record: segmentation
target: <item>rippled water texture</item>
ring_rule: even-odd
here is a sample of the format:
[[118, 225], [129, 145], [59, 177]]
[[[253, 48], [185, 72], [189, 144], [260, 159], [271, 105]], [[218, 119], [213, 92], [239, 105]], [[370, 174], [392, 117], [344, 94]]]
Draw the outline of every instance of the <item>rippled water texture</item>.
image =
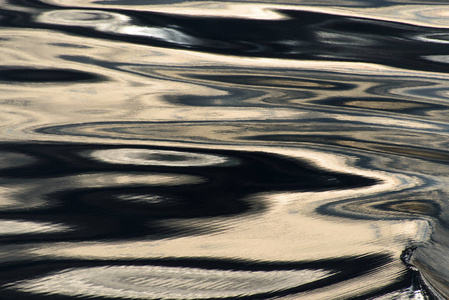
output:
[[449, 299], [449, 121], [449, 5], [443, 1], [421, 0], [255, 1], [35, 0], [0, 0], [0, 300], [114, 299]]

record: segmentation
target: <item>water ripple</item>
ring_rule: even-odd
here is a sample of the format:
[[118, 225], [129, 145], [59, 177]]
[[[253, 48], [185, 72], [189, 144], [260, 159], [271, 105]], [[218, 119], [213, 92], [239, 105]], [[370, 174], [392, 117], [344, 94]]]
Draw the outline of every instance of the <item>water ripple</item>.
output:
[[185, 152], [162, 150], [138, 149], [123, 149], [101, 150], [94, 151], [88, 155], [95, 159], [104, 162], [115, 164], [147, 165], [158, 166], [183, 167], [193, 167], [221, 165], [229, 165], [231, 162], [225, 157], [216, 156], [208, 154], [201, 154]]
[[46, 277], [23, 282], [14, 285], [14, 289], [30, 293], [47, 294], [59, 294], [71, 296], [96, 296], [133, 299], [204, 299], [237, 297], [259, 295], [269, 296], [271, 291], [281, 291], [309, 283], [326, 277], [330, 273], [320, 270], [280, 271], [261, 272], [205, 270], [192, 268], [182, 268], [149, 266], [145, 267], [139, 266], [109, 266], [103, 267], [80, 268], [64, 270]]

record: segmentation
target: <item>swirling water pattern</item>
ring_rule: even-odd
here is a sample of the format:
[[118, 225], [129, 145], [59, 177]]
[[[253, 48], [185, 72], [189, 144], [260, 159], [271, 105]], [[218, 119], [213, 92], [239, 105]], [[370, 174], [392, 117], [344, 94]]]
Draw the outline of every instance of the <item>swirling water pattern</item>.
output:
[[448, 235], [449, 87], [449, 5], [441, 1], [400, 0], [376, 1], [242, 0], [237, 1], [0, 0], [0, 239], [0, 299], [449, 299]]

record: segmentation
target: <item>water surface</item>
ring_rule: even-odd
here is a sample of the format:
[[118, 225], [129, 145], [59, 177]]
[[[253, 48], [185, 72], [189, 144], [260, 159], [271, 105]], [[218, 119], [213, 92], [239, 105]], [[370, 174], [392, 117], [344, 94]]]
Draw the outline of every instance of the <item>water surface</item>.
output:
[[449, 5], [442, 1], [274, 1], [181, 1], [4, 0], [0, 2], [0, 299], [442, 299], [449, 297], [448, 239], [449, 85]]

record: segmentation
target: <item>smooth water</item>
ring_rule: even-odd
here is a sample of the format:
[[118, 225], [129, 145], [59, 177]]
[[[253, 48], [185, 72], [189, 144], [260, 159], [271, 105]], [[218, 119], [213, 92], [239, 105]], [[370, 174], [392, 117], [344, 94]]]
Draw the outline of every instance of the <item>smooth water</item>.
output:
[[449, 8], [445, 1], [391, 0], [288, 1], [276, 0], [243, 1], [57, 0], [1, 0], [0, 11], [0, 299], [440, 299], [449, 298]]

